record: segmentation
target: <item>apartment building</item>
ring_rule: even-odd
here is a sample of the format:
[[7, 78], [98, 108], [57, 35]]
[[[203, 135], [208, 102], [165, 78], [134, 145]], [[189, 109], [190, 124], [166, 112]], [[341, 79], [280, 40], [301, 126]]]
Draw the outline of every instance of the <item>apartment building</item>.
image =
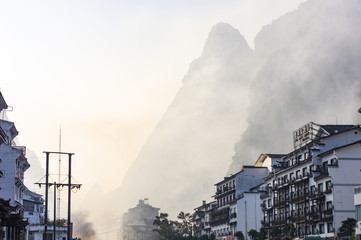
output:
[[[246, 221], [242, 216], [247, 215], [247, 210], [251, 210], [253, 205], [250, 204], [252, 199], [251, 195], [256, 194], [258, 190], [251, 189], [262, 184], [262, 179], [267, 176], [269, 171], [267, 167], [259, 166], [261, 167], [251, 166], [243, 166], [240, 172], [225, 178], [221, 181], [215, 184], [216, 190], [215, 198], [217, 203], [217, 209], [210, 214], [210, 220], [211, 232], [215, 235], [217, 239], [233, 239], [235, 232], [240, 231], [236, 226], [242, 226], [242, 222]], [[259, 229], [259, 226], [256, 221], [248, 221], [253, 216], [250, 214], [246, 224], [249, 229]], [[259, 218], [261, 218], [261, 213], [259, 210]], [[249, 205], [247, 206], [247, 200]]]
[[158, 234], [153, 231], [155, 228], [153, 224], [156, 218], [159, 214], [159, 208], [152, 207], [148, 202], [148, 198], [143, 200], [140, 200], [136, 207], [129, 209], [127, 213], [124, 213], [123, 218], [123, 239], [128, 240], [158, 240], [159, 238]]
[[[25, 232], [25, 227], [27, 223], [24, 218], [23, 193], [26, 188], [24, 184], [24, 173], [30, 166], [26, 158], [26, 147], [15, 145], [14, 138], [19, 134], [13, 122], [0, 119], [0, 196], [0, 210], [2, 211], [1, 222], [4, 227], [6, 239], [19, 239]], [[8, 107], [1, 93], [0, 94], [0, 113], [3, 117], [3, 111]]]
[[215, 211], [217, 210], [217, 203], [218, 202], [214, 201], [208, 203], [205, 201], [203, 201], [201, 206], [198, 207], [194, 209], [193, 218], [193, 231], [192, 236], [199, 237], [206, 235], [210, 236], [212, 234], [210, 222], [211, 222], [211, 214]]
[[271, 171], [268, 176], [264, 178], [264, 191], [260, 196], [263, 215], [262, 226], [269, 231], [273, 226], [283, 230], [291, 224], [295, 229], [294, 235], [300, 237], [310, 236], [333, 237], [337, 235], [337, 229], [341, 226], [341, 222], [349, 217], [355, 217], [354, 196], [354, 187], [361, 184], [361, 129], [359, 125], [321, 125], [310, 122], [293, 133], [294, 151], [284, 155], [264, 154], [260, 156], [255, 165], [271, 167]]

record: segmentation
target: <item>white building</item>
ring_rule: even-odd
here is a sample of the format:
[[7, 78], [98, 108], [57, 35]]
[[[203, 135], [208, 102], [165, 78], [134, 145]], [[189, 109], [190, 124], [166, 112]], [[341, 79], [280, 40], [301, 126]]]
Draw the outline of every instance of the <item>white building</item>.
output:
[[357, 228], [356, 226], [355, 232], [357, 239], [361, 239], [361, 186], [359, 186], [355, 188], [354, 203], [355, 205], [356, 215], [355, 217], [357, 221]]
[[134, 208], [130, 208], [127, 213], [124, 213], [123, 218], [123, 240], [159, 240], [159, 234], [152, 231], [156, 228], [153, 226], [154, 221], [159, 214], [159, 208], [152, 207], [148, 202], [149, 199], [139, 200], [138, 205]]
[[[30, 190], [26, 189], [23, 196], [24, 218], [28, 220], [28, 225], [26, 228], [26, 233], [25, 240], [43, 240], [44, 226], [44, 200], [42, 195], [30, 191]], [[56, 226], [56, 240], [65, 240], [67, 237], [67, 227], [63, 226]], [[48, 226], [48, 238], [53, 240], [53, 226]]]
[[253, 229], [259, 231], [262, 226], [261, 221], [263, 218], [263, 214], [260, 205], [262, 202], [260, 198], [260, 193], [261, 195], [260, 189], [261, 185], [253, 187], [249, 190], [244, 192], [241, 197], [237, 200], [236, 205], [237, 212], [236, 217], [237, 224], [236, 231], [240, 231], [243, 233], [246, 240], [249, 239], [248, 232]]
[[[30, 166], [25, 156], [26, 154], [26, 148], [24, 147], [17, 146], [13, 140], [19, 134], [15, 127], [14, 123], [4, 120], [0, 120], [0, 196], [2, 205], [8, 208], [8, 211], [1, 218], [2, 225], [6, 227], [6, 239], [20, 239], [20, 236], [24, 234], [26, 224], [28, 223], [23, 219], [23, 214], [24, 210], [23, 205], [23, 193], [25, 189], [24, 180], [24, 173]], [[0, 110], [2, 111], [8, 107], [0, 92]]]
[[264, 180], [267, 190], [261, 195], [263, 214], [263, 225], [266, 230], [275, 227], [284, 229], [291, 224], [296, 228], [295, 235], [299, 237], [310, 236], [335, 237], [342, 221], [346, 219], [355, 217], [354, 198], [354, 187], [361, 184], [361, 128], [357, 125], [321, 125], [310, 123], [294, 132], [294, 150], [280, 158], [261, 155], [256, 165], [268, 164], [272, 161], [272, 171]]
[[[253, 188], [262, 184], [262, 179], [267, 176], [269, 171], [267, 167], [243, 166], [241, 171], [229, 177], [225, 177], [222, 181], [215, 184], [217, 191], [215, 197], [218, 206], [217, 210], [211, 213], [211, 221], [210, 219], [211, 230], [217, 239], [233, 239], [235, 232], [247, 229], [254, 229], [259, 230], [261, 224], [257, 224], [253, 219], [261, 218], [261, 211], [257, 212], [255, 208], [251, 207], [249, 201], [257, 195], [258, 190]], [[249, 216], [252, 221], [245, 220], [245, 219], [241, 217], [246, 215], [251, 212], [245, 211], [244, 205], [249, 204], [250, 210], [259, 215], [253, 217]], [[242, 233], [246, 236], [245, 232]]]

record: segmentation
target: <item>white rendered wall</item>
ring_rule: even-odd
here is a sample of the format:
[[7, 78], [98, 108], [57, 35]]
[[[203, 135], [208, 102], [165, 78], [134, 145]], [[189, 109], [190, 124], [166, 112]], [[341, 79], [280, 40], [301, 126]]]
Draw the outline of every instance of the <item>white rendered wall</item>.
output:
[[261, 224], [262, 216], [262, 211], [260, 207], [261, 202], [260, 197], [260, 193], [255, 193], [251, 192], [253, 193], [244, 193], [244, 197], [243, 198], [238, 200], [237, 203], [237, 231], [241, 231], [244, 235], [245, 239], [249, 239], [248, 234], [248, 232], [252, 229], [259, 231], [262, 226]]

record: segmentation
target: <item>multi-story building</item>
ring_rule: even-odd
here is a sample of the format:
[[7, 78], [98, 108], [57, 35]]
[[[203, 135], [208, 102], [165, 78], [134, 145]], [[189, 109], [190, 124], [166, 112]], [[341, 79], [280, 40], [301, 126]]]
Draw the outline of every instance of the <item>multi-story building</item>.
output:
[[294, 143], [294, 151], [284, 155], [261, 155], [256, 164], [262, 166], [271, 165], [271, 172], [264, 180], [265, 192], [261, 195], [263, 216], [262, 226], [268, 230], [273, 227], [285, 230], [290, 224], [294, 226], [295, 230], [294, 234], [299, 237], [314, 235], [325, 237], [334, 237], [343, 220], [349, 217], [355, 217], [354, 200], [354, 187], [361, 184], [361, 129], [359, 125], [320, 125], [313, 123], [307, 124], [293, 133]]
[[355, 217], [357, 221], [357, 226], [355, 230], [356, 238], [357, 239], [361, 239], [361, 186], [359, 186], [355, 188], [354, 200], [356, 215]]
[[[27, 224], [23, 217], [24, 208], [23, 207], [23, 193], [26, 188], [24, 184], [24, 173], [30, 166], [25, 156], [26, 154], [26, 147], [16, 146], [14, 139], [18, 134], [18, 133], [13, 122], [6, 121], [1, 119], [0, 123], [0, 195], [1, 201], [6, 209], [4, 209], [6, 214], [1, 218], [2, 226], [4, 226], [6, 231], [5, 235], [7, 239], [20, 239], [20, 236], [24, 235], [25, 227]], [[6, 109], [7, 105], [0, 92], [0, 110], [2, 111]]]
[[[246, 240], [249, 239], [248, 232], [253, 229], [258, 231], [262, 227], [261, 222], [263, 216], [262, 211], [260, 207], [261, 202], [260, 195], [263, 193], [262, 189], [263, 183], [250, 189], [241, 194], [240, 198], [236, 201], [236, 208], [237, 212], [232, 214], [235, 220], [236, 218], [236, 228], [234, 232], [239, 231], [243, 233]], [[230, 222], [233, 219], [231, 218]]]
[[25, 239], [28, 240], [42, 239], [43, 237], [43, 231], [39, 231], [38, 227], [39, 228], [43, 229], [44, 228], [42, 224], [44, 224], [44, 200], [42, 196], [42, 195], [29, 191], [31, 190], [26, 189], [23, 195], [24, 213], [24, 218], [28, 219], [28, 225], [26, 228], [27, 231]]
[[[251, 189], [261, 184], [262, 184], [262, 179], [267, 176], [269, 171], [267, 167], [243, 166], [240, 172], [225, 178], [221, 181], [215, 184], [216, 188], [216, 193], [215, 198], [217, 202], [217, 209], [211, 213], [210, 226], [211, 224], [211, 230], [218, 239], [232, 239], [236, 231], [241, 231], [236, 227], [241, 225], [246, 220], [240, 217], [243, 216], [248, 212], [243, 208], [252, 197], [250, 196], [254, 194], [259, 190]], [[258, 229], [254, 221], [248, 222], [247, 220], [246, 224], [248, 229]]]
[[[26, 228], [26, 234], [23, 240], [43, 240], [44, 226], [44, 200], [42, 195], [38, 194], [27, 189], [25, 189], [23, 197], [24, 213], [24, 218], [28, 220], [28, 225]], [[65, 240], [67, 237], [67, 226], [56, 226], [56, 238], [54, 239]], [[54, 225], [50, 225], [48, 228], [47, 239], [53, 239], [54, 229]]]
[[152, 207], [148, 202], [149, 199], [139, 200], [138, 205], [134, 208], [129, 209], [127, 213], [124, 213], [123, 218], [123, 240], [159, 240], [159, 235], [153, 231], [154, 227], [153, 223], [156, 218], [159, 214], [159, 208]]
[[217, 210], [217, 202], [214, 201], [209, 203], [206, 203], [206, 201], [203, 201], [201, 206], [198, 207], [194, 209], [193, 218], [193, 231], [192, 236], [199, 237], [206, 235], [210, 236], [212, 234], [210, 222], [211, 222], [211, 214], [215, 211]]

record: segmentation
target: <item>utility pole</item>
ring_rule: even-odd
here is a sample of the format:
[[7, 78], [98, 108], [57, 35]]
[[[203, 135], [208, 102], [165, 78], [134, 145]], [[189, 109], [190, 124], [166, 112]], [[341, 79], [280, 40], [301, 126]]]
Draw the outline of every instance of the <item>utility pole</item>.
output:
[[[40, 185], [45, 185], [45, 223], [44, 227], [43, 240], [47, 240], [47, 236], [48, 214], [48, 188], [52, 185], [54, 184], [54, 240], [55, 240], [55, 235], [56, 207], [56, 193], [57, 189], [56, 188], [60, 186], [67, 186], [68, 188], [68, 210], [67, 235], [67, 239], [70, 240], [72, 236], [71, 227], [71, 189], [76, 188], [80, 189], [81, 185], [82, 184], [72, 184], [71, 181], [71, 159], [73, 154], [74, 156], [74, 153], [59, 152], [44, 152], [46, 155], [46, 178], [45, 183], [35, 183]], [[68, 184], [63, 184], [54, 182], [49, 184], [49, 155], [51, 154], [68, 155], [69, 162], [68, 171]]]

